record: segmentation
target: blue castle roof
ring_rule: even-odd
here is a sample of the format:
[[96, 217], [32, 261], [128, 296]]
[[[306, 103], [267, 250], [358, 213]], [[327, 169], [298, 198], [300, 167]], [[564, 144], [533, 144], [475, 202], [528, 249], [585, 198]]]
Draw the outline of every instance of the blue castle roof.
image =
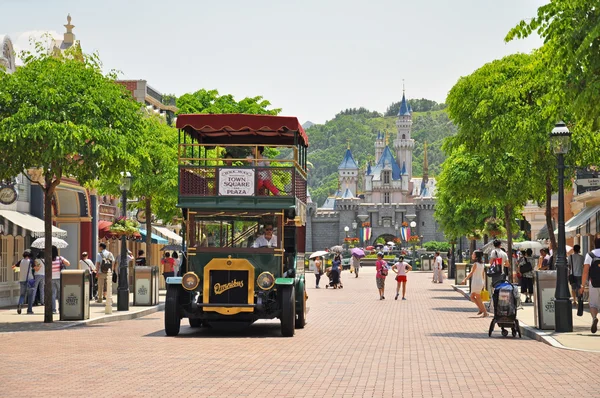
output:
[[343, 169], [358, 169], [358, 166], [356, 162], [353, 157], [350, 149], [347, 149], [344, 158], [341, 163], [338, 167], [338, 170]]
[[402, 98], [402, 99], [399, 111], [398, 116], [410, 116], [412, 111], [406, 100], [404, 92]]
[[368, 175], [379, 175], [384, 168], [391, 169], [392, 173], [392, 180], [400, 180], [402, 172], [400, 168], [397, 164], [395, 160], [394, 156], [388, 146], [386, 146], [377, 164], [371, 171]]

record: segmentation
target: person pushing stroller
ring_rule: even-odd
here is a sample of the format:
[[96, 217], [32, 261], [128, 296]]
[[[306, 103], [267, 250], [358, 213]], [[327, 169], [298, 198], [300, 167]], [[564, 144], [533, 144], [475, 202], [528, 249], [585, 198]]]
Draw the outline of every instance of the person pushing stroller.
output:
[[329, 285], [326, 285], [326, 288], [331, 287], [335, 289], [339, 288], [343, 288], [340, 278], [340, 274], [342, 269], [342, 263], [340, 255], [337, 253], [332, 262], [332, 266], [327, 270], [327, 275], [329, 279]]

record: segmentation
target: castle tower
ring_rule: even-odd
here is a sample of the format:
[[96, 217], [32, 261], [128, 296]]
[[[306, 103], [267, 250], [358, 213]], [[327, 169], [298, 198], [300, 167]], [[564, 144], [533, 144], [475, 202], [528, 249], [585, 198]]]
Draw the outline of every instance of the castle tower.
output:
[[382, 132], [378, 132], [377, 137], [375, 143], [375, 163], [379, 162], [379, 160], [381, 156], [386, 145], [385, 140], [384, 142], [385, 137], [383, 133]]
[[396, 160], [399, 167], [404, 168], [409, 181], [412, 177], [412, 154], [414, 147], [414, 141], [411, 137], [412, 121], [412, 110], [406, 100], [404, 90], [396, 124], [397, 128], [397, 136], [393, 143], [393, 147], [396, 152]]
[[65, 25], [66, 31], [63, 36], [63, 40], [61, 48], [63, 50], [72, 46], [75, 42], [75, 35], [72, 30], [75, 26], [71, 24], [71, 22], [72, 18], [71, 18], [70, 14], [68, 14], [67, 19], [67, 24]]
[[341, 163], [338, 167], [338, 176], [339, 186], [342, 193], [343, 193], [348, 189], [356, 197], [358, 189], [358, 176], [359, 168], [356, 162], [353, 157], [351, 152], [349, 142], [344, 158]]

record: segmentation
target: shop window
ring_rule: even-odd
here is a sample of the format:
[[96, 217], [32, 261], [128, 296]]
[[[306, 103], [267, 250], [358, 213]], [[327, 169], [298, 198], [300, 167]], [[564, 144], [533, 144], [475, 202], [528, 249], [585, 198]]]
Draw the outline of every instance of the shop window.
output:
[[9, 243], [8, 245], [9, 236], [1, 236], [0, 239], [0, 282], [8, 282], [8, 270], [10, 267], [10, 260], [8, 251]]

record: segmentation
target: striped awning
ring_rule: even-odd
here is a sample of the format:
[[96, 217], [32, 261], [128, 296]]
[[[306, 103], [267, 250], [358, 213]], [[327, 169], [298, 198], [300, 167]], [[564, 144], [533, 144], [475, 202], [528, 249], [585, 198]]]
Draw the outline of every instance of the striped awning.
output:
[[[29, 214], [10, 210], [0, 210], [0, 227], [1, 233], [5, 235], [22, 236], [30, 235], [34, 238], [45, 237], [44, 220], [33, 216]], [[52, 225], [52, 236], [63, 239], [67, 238], [67, 232]]]
[[[595, 206], [587, 207], [583, 209], [565, 223], [565, 237], [569, 238], [578, 235], [595, 235], [600, 233], [600, 204]], [[556, 229], [555, 234], [559, 233]]]
[[152, 226], [153, 230], [158, 234], [163, 237], [170, 241], [169, 242], [169, 243], [176, 244], [182, 244], [182, 237], [180, 236], [176, 233], [165, 227], [161, 226]]

